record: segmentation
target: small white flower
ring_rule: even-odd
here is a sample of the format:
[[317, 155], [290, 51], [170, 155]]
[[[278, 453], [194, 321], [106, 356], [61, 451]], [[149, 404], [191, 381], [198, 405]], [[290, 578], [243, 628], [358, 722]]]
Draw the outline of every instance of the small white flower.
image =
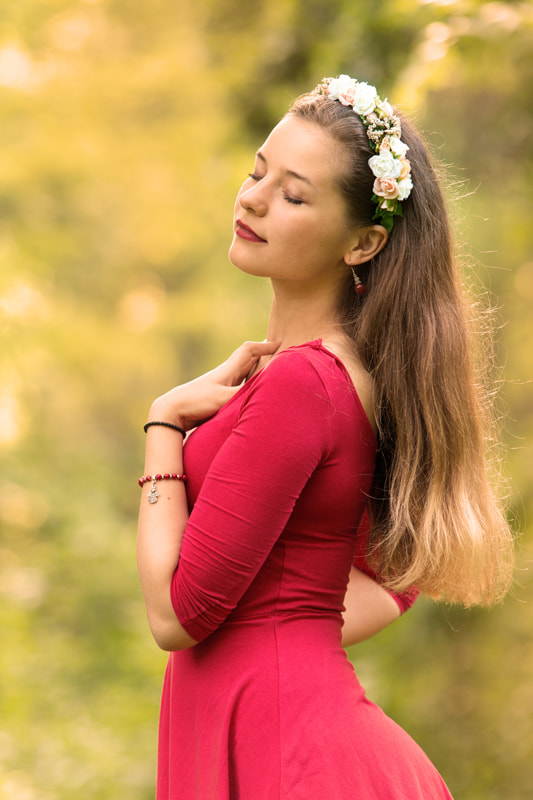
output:
[[389, 150], [371, 157], [368, 162], [371, 169], [375, 177], [380, 178], [389, 178], [398, 179], [401, 172], [401, 165], [399, 160], [395, 158]]
[[396, 136], [392, 136], [390, 139], [390, 148], [394, 155], [399, 156], [405, 155], [409, 147]]
[[413, 187], [412, 177], [410, 175], [397, 182], [399, 191], [398, 198], [401, 201], [405, 200], [410, 194]]
[[364, 82], [361, 82], [356, 85], [355, 89], [353, 107], [354, 111], [361, 116], [365, 116], [371, 113], [375, 109], [377, 96], [376, 88]]
[[338, 100], [340, 95], [343, 95], [353, 90], [356, 81], [345, 74], [341, 74], [339, 77], [331, 80], [328, 85], [328, 96], [334, 100]]

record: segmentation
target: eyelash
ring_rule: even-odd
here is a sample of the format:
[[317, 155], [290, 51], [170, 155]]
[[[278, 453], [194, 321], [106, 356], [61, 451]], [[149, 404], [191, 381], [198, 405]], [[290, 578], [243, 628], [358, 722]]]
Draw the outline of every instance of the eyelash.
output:
[[285, 194], [284, 195], [284, 199], [288, 202], [295, 205], [302, 205], [304, 201], [299, 199], [293, 198]]
[[[295, 205], [302, 205], [305, 201], [298, 199], [294, 198], [284, 193], [284, 199], [288, 202]], [[257, 182], [262, 178], [255, 173], [248, 173], [248, 177]]]

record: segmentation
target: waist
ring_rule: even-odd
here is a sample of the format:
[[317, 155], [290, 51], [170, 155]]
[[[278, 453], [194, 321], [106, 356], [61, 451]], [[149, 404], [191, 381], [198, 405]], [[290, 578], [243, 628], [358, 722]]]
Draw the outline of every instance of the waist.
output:
[[319, 609], [311, 608], [289, 609], [272, 609], [261, 611], [247, 609], [238, 607], [225, 619], [221, 626], [254, 625], [313, 623], [322, 623], [327, 622], [336, 627], [342, 627], [342, 617], [341, 612], [335, 609]]
[[253, 651], [257, 656], [262, 652], [267, 653], [271, 648], [284, 650], [296, 648], [310, 657], [312, 653], [320, 653], [336, 651], [344, 653], [341, 643], [342, 617], [339, 612], [303, 609], [297, 612], [280, 611], [257, 614], [238, 614], [234, 612], [211, 634], [192, 650], [204, 649], [216, 652], [238, 650], [243, 654], [247, 651]]

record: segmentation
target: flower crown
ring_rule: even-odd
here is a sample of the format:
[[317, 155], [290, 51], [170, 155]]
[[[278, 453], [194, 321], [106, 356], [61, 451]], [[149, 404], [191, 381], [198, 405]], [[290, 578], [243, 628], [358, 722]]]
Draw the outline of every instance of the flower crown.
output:
[[389, 233], [392, 229], [395, 216], [403, 216], [401, 204], [410, 194], [413, 185], [410, 173], [410, 163], [404, 155], [409, 148], [401, 139], [401, 124], [388, 100], [381, 100], [375, 87], [342, 74], [337, 78], [325, 78], [314, 91], [352, 108], [355, 114], [359, 115], [365, 127], [370, 145], [376, 154], [369, 159], [368, 163], [375, 178], [373, 189], [372, 201], [378, 205], [373, 218], [381, 222]]

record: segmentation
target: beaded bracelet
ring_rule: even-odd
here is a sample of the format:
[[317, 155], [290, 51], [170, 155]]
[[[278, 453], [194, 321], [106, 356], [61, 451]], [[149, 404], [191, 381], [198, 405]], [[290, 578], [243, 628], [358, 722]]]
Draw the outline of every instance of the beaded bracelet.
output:
[[146, 434], [150, 426], [160, 426], [167, 427], [176, 431], [182, 434], [183, 438], [187, 437], [186, 436], [186, 431], [182, 428], [178, 426], [168, 422], [160, 421], [152, 421], [144, 424], [144, 431]]
[[146, 483], [152, 481], [152, 486], [148, 498], [148, 502], [152, 504], [158, 501], [159, 494], [156, 490], [156, 481], [161, 480], [176, 480], [186, 482], [188, 477], [184, 474], [174, 473], [165, 473], [163, 474], [159, 473], [152, 476], [150, 475], [145, 475], [138, 479], [138, 483], [141, 488]]

